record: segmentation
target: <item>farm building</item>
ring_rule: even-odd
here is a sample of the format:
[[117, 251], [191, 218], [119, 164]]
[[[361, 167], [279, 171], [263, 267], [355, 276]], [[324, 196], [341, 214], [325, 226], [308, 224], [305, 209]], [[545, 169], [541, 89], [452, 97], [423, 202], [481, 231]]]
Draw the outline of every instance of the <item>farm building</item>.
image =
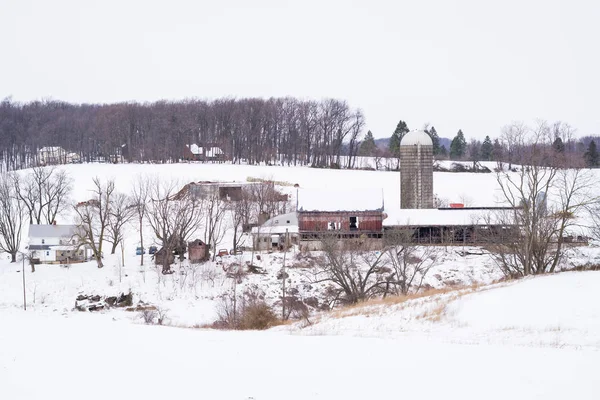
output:
[[196, 144], [192, 144], [184, 146], [184, 159], [190, 161], [215, 162], [222, 162], [226, 160], [225, 152], [219, 147], [215, 146], [207, 146], [203, 147]]
[[263, 250], [282, 249], [298, 243], [298, 221], [297, 212], [282, 214], [268, 220], [263, 224], [252, 228], [253, 245], [255, 250]]
[[383, 215], [383, 191], [370, 189], [362, 190], [358, 189], [354, 191], [300, 190], [298, 194], [298, 223], [301, 247], [310, 250], [318, 250], [322, 248], [323, 240], [336, 239], [341, 246], [347, 239], [360, 239], [360, 245], [365, 248], [376, 248], [381, 246]]
[[88, 246], [80, 245], [76, 237], [78, 228], [76, 225], [30, 225], [29, 230], [29, 243], [28, 248], [30, 260], [41, 263], [67, 263], [84, 261], [92, 257], [91, 250]]
[[175, 260], [175, 256], [172, 251], [168, 254], [164, 247], [162, 247], [153, 255], [155, 264], [158, 265], [163, 265], [166, 260], [169, 264], [173, 264]]
[[433, 209], [433, 143], [431, 137], [424, 131], [420, 130], [416, 130], [408, 133], [403, 137], [400, 146], [400, 167], [401, 189], [401, 208], [406, 209]]
[[472, 208], [409, 209], [397, 209], [387, 210], [383, 224], [384, 235], [388, 241], [400, 238], [423, 244], [442, 244], [446, 245], [459, 244], [476, 244], [480, 245], [492, 242], [496, 243], [513, 240], [519, 236], [519, 229], [517, 225], [504, 223], [510, 218], [504, 218], [507, 212], [513, 212], [513, 208], [493, 207], [476, 207]]
[[202, 262], [208, 260], [209, 256], [209, 250], [207, 245], [200, 239], [197, 239], [188, 243], [188, 255], [189, 261], [193, 263], [197, 263]]

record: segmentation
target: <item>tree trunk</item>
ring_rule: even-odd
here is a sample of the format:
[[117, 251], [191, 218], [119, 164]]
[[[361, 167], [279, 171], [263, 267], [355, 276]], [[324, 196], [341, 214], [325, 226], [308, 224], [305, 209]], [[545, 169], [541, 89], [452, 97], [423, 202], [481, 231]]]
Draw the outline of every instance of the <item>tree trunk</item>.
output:
[[143, 221], [140, 217], [140, 246], [142, 247], [142, 251], [141, 258], [140, 266], [143, 266], [144, 264], [144, 260], [143, 235], [142, 231], [143, 227]]
[[116, 241], [112, 243], [111, 254], [111, 255], [115, 254], [118, 243], [117, 241]]
[[16, 261], [16, 257], [17, 253], [16, 252], [12, 252], [14, 253], [11, 253], [11, 263], [17, 262]]

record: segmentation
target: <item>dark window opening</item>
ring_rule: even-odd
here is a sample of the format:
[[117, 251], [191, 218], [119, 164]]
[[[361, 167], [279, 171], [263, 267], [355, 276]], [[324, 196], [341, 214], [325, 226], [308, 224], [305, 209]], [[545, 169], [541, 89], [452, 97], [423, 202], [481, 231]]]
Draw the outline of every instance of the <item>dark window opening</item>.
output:
[[349, 217], [349, 223], [350, 221], [349, 229], [352, 230], [357, 230], [358, 228], [358, 224], [357, 217], [353, 216], [354, 217]]

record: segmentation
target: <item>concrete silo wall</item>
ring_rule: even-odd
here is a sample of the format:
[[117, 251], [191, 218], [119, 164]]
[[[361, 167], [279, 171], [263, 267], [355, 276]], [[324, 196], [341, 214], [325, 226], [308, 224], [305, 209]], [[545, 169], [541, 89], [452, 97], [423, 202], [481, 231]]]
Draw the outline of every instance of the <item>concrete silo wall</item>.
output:
[[418, 145], [412, 145], [400, 146], [401, 201], [401, 208], [406, 209], [410, 209], [433, 208], [433, 147], [429, 145]]

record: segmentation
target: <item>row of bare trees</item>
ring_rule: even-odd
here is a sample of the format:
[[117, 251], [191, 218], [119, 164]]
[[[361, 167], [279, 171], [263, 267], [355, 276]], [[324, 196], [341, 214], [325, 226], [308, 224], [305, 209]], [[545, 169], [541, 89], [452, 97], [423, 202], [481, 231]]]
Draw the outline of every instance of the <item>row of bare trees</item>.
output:
[[122, 154], [128, 162], [176, 162], [183, 158], [185, 145], [195, 143], [204, 146], [219, 145], [234, 162], [263, 163], [280, 163], [321, 166], [343, 163], [341, 157], [344, 152], [352, 156], [344, 162], [350, 164], [357, 152], [359, 139], [366, 122], [361, 111], [351, 108], [346, 101], [334, 99], [318, 101], [305, 101], [292, 98], [195, 100], [173, 101], [162, 101], [151, 103], [124, 103], [103, 105], [91, 104], [73, 104], [50, 100], [20, 103], [7, 98], [0, 102], [0, 165], [5, 170], [19, 169], [38, 164], [37, 150], [44, 146], [59, 146], [70, 152], [78, 154], [81, 160], [88, 161], [99, 159], [112, 160], [114, 155]]
[[337, 236], [324, 234], [320, 239], [322, 246], [322, 254], [309, 273], [309, 278], [312, 283], [326, 283], [331, 285], [329, 303], [334, 304], [353, 304], [373, 298], [385, 297], [391, 295], [399, 296], [417, 292], [421, 289], [425, 278], [431, 269], [439, 263], [439, 248], [431, 246], [418, 246], [412, 239], [413, 233], [410, 229], [388, 233], [385, 237], [383, 249], [376, 251], [370, 250], [365, 244], [363, 239], [339, 240]]

